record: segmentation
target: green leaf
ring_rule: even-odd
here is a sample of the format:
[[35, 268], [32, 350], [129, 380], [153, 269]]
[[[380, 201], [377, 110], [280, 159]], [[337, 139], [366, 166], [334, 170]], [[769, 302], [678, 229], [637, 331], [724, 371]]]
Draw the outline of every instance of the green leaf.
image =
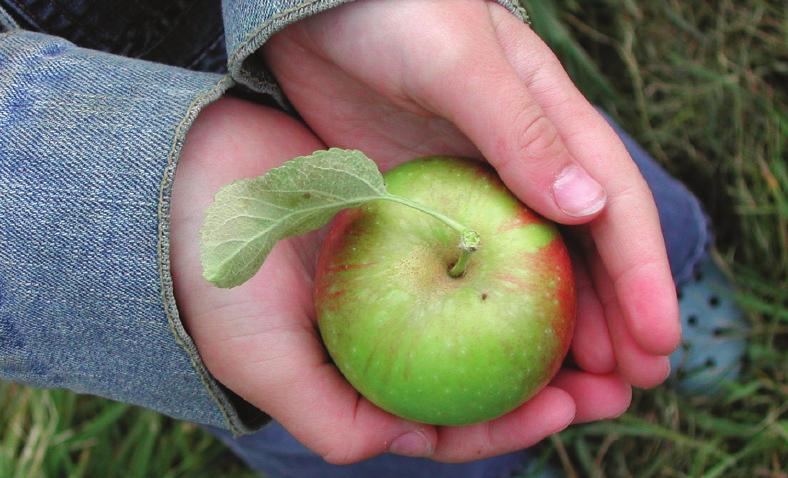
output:
[[293, 159], [257, 178], [239, 180], [221, 188], [207, 210], [201, 233], [201, 260], [205, 279], [218, 286], [228, 288], [242, 284], [257, 272], [277, 241], [290, 236], [300, 235], [324, 226], [339, 210], [358, 206], [371, 200], [380, 199], [387, 195], [382, 176], [375, 163], [359, 151], [332, 148], [326, 151], [317, 151], [310, 155]]

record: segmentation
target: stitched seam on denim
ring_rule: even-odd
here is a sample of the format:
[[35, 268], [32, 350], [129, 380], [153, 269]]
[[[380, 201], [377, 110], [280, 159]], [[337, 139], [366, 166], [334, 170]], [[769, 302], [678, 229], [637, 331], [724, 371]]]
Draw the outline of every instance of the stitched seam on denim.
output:
[[[238, 62], [238, 57], [242, 55], [245, 57], [253, 52], [246, 52], [250, 43], [257, 43], [257, 37], [269, 26], [281, 18], [289, 15], [300, 9], [321, 1], [323, 0], [306, 0], [274, 15], [263, 23], [255, 30], [251, 33], [247, 35], [246, 39], [242, 41], [233, 53], [228, 63], [232, 66]], [[261, 45], [256, 46], [251, 50], [257, 50]], [[234, 71], [232, 67], [230, 71]], [[338, 0], [341, 1], [348, 1], [346, 0]]]
[[[239, 82], [259, 92], [271, 94], [274, 98], [283, 108], [288, 109], [284, 94], [278, 84], [272, 78], [265, 78], [261, 79], [244, 70], [241, 58], [245, 59], [264, 44], [276, 30], [310, 14], [315, 14], [348, 2], [353, 0], [339, 0], [322, 5], [321, 8], [306, 15], [300, 16], [306, 8], [325, 0], [306, 0], [276, 14], [264, 22], [241, 42], [229, 58], [228, 65], [229, 72]], [[269, 75], [264, 73], [265, 77]]]
[[19, 25], [9, 13], [0, 5], [0, 30], [5, 30], [7, 31], [19, 29]]
[[232, 405], [208, 372], [190, 338], [183, 327], [179, 317], [173, 291], [169, 254], [169, 236], [171, 195], [176, 166], [188, 130], [204, 106], [217, 99], [234, 84], [230, 75], [224, 75], [220, 81], [207, 92], [199, 96], [189, 105], [183, 118], [176, 128], [160, 187], [158, 214], [158, 259], [163, 305], [170, 329], [178, 344], [187, 354], [195, 371], [209, 395], [217, 405], [230, 430], [235, 434], [247, 433], [251, 431], [245, 426]]

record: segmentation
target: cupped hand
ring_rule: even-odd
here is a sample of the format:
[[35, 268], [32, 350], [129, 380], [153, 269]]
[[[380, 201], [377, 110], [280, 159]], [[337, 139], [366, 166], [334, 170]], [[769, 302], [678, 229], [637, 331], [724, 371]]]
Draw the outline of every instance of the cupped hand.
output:
[[309, 126], [328, 145], [362, 149], [386, 168], [405, 158], [441, 153], [487, 158], [512, 191], [541, 214], [565, 225], [584, 225], [573, 231], [581, 246], [575, 259], [579, 286], [579, 318], [572, 351], [577, 362], [585, 371], [602, 374], [616, 371], [632, 385], [649, 388], [662, 382], [670, 371], [667, 356], [680, 341], [677, 301], [654, 201], [642, 176], [617, 136], [572, 83], [552, 52], [529, 27], [496, 3], [477, 0], [426, 1], [420, 0], [367, 0], [350, 3], [292, 25], [275, 35], [260, 52], [290, 100]]
[[322, 143], [300, 124], [282, 113], [235, 99], [223, 99], [203, 110], [190, 130], [176, 173], [173, 193], [170, 230], [172, 271], [179, 313], [207, 368], [220, 382], [277, 420], [301, 442], [333, 464], [355, 462], [387, 451], [451, 462], [468, 461], [520, 449], [566, 427], [569, 423], [616, 416], [628, 406], [631, 389], [614, 374], [598, 375], [564, 369], [550, 386], [517, 410], [487, 423], [461, 427], [435, 427], [403, 420], [381, 410], [359, 395], [343, 378], [324, 351], [316, 327], [312, 296], [314, 268], [322, 231], [278, 242], [258, 273], [247, 283], [232, 289], [218, 289], [203, 279], [199, 256], [199, 232], [205, 210], [219, 187], [238, 178], [258, 176], [287, 160], [325, 147]]

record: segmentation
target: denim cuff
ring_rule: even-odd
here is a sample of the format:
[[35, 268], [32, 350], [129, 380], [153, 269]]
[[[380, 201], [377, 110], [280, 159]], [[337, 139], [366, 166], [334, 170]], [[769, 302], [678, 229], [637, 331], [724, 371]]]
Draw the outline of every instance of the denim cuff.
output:
[[[259, 93], [271, 94], [281, 107], [287, 108], [285, 97], [272, 74], [268, 71], [260, 56], [253, 54], [262, 47], [269, 38], [289, 25], [300, 20], [340, 5], [347, 3], [353, 0], [223, 0], [223, 12], [225, 27], [226, 50], [228, 57], [228, 71], [235, 81]], [[528, 21], [527, 13], [517, 0], [496, 0], [523, 21]]]
[[221, 96], [233, 83], [229, 76], [202, 73], [82, 49], [56, 37], [19, 30], [0, 34], [0, 378], [42, 387], [62, 387], [147, 407], [177, 418], [228, 429], [237, 434], [253, 431], [266, 420], [265, 415], [241, 401], [210, 376], [180, 321], [173, 294], [169, 255], [169, 217], [172, 183], [185, 135], [202, 108]]

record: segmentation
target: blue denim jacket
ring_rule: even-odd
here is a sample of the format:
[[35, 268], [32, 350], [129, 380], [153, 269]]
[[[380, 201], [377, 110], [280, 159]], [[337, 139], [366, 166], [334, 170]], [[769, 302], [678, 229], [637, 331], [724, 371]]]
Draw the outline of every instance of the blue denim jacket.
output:
[[[170, 272], [168, 226], [173, 176], [185, 135], [201, 109], [238, 83], [283, 101], [280, 91], [254, 52], [277, 31], [302, 18], [343, 3], [348, 0], [225, 0], [222, 11], [229, 75], [212, 74], [80, 48], [64, 39], [20, 29], [13, 11], [0, 9], [0, 90], [0, 378], [42, 387], [63, 387], [151, 408], [174, 417], [227, 429], [237, 434], [251, 432], [266, 422], [266, 415], [245, 403], [211, 377], [179, 319]], [[514, 2], [499, 1], [522, 18], [524, 13]]]

